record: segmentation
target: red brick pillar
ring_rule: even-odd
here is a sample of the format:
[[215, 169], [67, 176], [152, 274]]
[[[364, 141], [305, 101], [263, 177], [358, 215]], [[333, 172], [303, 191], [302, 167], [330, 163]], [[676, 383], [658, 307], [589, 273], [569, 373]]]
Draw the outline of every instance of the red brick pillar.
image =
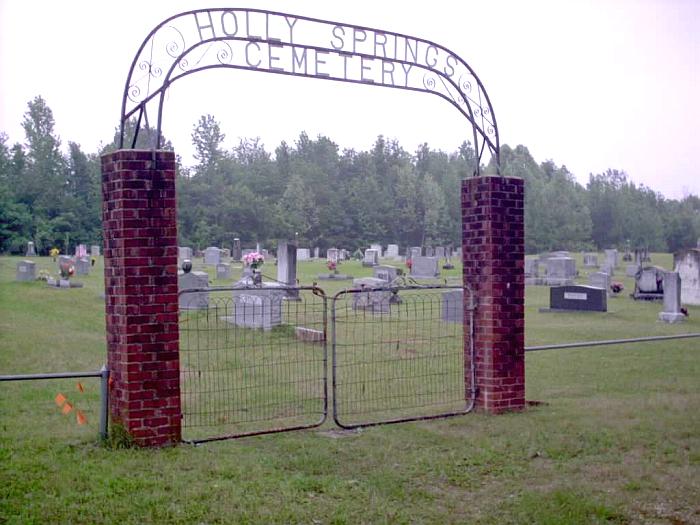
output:
[[137, 445], [160, 446], [179, 442], [181, 435], [181, 410], [180, 406], [176, 211], [174, 151], [119, 150], [102, 156], [102, 179], [107, 348], [110, 377], [110, 411], [113, 423], [122, 425]]
[[[475, 327], [475, 352], [477, 396], [476, 407], [491, 413], [522, 409], [525, 403], [524, 354], [524, 193], [523, 179], [495, 176], [482, 176], [462, 180], [462, 213], [463, 281], [473, 290], [476, 302]], [[468, 335], [464, 342], [467, 367], [468, 361]], [[465, 308], [469, 295], [465, 294]]]

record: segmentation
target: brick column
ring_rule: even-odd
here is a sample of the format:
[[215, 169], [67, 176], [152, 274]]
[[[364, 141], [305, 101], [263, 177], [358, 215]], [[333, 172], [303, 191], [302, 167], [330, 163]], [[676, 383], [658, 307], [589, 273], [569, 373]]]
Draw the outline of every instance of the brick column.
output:
[[102, 179], [107, 349], [110, 374], [110, 411], [113, 422], [122, 425], [137, 445], [144, 446], [160, 446], [180, 442], [181, 420], [179, 373], [179, 356], [175, 164], [174, 152], [164, 151], [120, 150], [102, 156]]
[[[477, 305], [475, 317], [475, 351], [477, 398], [476, 407], [491, 413], [523, 409], [525, 402], [524, 352], [524, 190], [523, 179], [497, 176], [482, 176], [462, 180], [462, 214], [463, 280], [474, 292]], [[468, 335], [465, 335], [465, 361], [468, 367]], [[465, 305], [469, 297], [465, 293]]]

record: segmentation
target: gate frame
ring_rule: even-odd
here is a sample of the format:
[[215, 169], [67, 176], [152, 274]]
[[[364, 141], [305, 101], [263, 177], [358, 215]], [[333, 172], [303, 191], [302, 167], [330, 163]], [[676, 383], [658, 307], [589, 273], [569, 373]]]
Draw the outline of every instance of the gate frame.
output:
[[[278, 286], [275, 290], [301, 291], [308, 290], [322, 299], [323, 311], [323, 326], [324, 330], [322, 367], [323, 371], [322, 381], [323, 385], [323, 410], [320, 420], [310, 424], [276, 428], [263, 430], [228, 434], [214, 437], [195, 439], [183, 439], [183, 443], [195, 444], [262, 435], [287, 432], [299, 430], [306, 430], [319, 427], [326, 422], [328, 415], [328, 322], [327, 315], [328, 311], [327, 304], [328, 298], [323, 289], [317, 286], [302, 286], [298, 287], [284, 286]], [[182, 290], [178, 291], [178, 305], [180, 296], [192, 293], [201, 293], [254, 290], [258, 291], [264, 288], [253, 286], [240, 287], [230, 286], [202, 288]], [[183, 410], [183, 422], [186, 415]]]
[[[331, 298], [332, 349], [332, 372], [333, 410], [333, 420], [340, 428], [348, 430], [397, 423], [440, 419], [468, 414], [475, 408], [477, 395], [474, 338], [474, 314], [476, 310], [473, 293], [468, 286], [432, 285], [390, 286], [345, 289], [338, 292]], [[431, 415], [397, 418], [371, 422], [347, 424], [340, 421], [337, 405], [337, 398], [336, 379], [337, 375], [336, 336], [336, 301], [342, 295], [357, 293], [381, 291], [424, 290], [437, 290], [463, 290], [465, 295], [463, 303], [463, 318], [462, 322], [463, 330], [464, 372], [463, 383], [467, 405], [464, 410]], [[468, 319], [469, 331], [463, 329]], [[468, 293], [469, 301], [465, 300]], [[467, 355], [467, 345], [470, 349]], [[467, 372], [470, 376], [467, 381]]]

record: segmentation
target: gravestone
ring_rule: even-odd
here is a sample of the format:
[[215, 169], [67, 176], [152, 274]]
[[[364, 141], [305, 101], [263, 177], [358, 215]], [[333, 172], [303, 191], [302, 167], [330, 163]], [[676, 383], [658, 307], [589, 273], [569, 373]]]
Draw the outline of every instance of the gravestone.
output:
[[365, 250], [362, 263], [362, 267], [371, 267], [375, 266], [379, 264], [379, 252], [375, 249], [370, 248]]
[[370, 247], [370, 249], [376, 250], [378, 254], [378, 258], [382, 258], [383, 256], [383, 249], [382, 245], [378, 244], [371, 244]]
[[546, 284], [552, 286], [560, 286], [572, 284], [576, 275], [576, 269], [575, 260], [570, 257], [551, 257], [546, 260]]
[[315, 247], [314, 250], [314, 259], [316, 259], [320, 258], [320, 249], [319, 247]]
[[262, 328], [265, 332], [282, 323], [282, 304], [286, 295], [285, 290], [278, 288], [277, 283], [264, 283], [263, 287], [250, 289], [233, 290], [233, 316], [221, 318], [239, 327], [252, 328]]
[[560, 310], [587, 311], [596, 311], [607, 312], [607, 294], [605, 289], [590, 286], [580, 285], [567, 285], [565, 286], [555, 286], [550, 288], [550, 309], [555, 311]]
[[[277, 281], [285, 286], [293, 287], [297, 286], [296, 280], [297, 272], [297, 257], [298, 251], [296, 245], [290, 242], [283, 240], [279, 240], [277, 246]], [[287, 299], [300, 300], [298, 289], [292, 291], [287, 291]]]
[[74, 262], [72, 258], [66, 255], [59, 255], [57, 263], [58, 270], [62, 275], [65, 274], [65, 270], [69, 267], [74, 267]]
[[410, 276], [416, 278], [434, 278], [440, 275], [439, 266], [439, 258], [426, 256], [424, 257], [413, 257], [410, 273]]
[[426, 247], [425, 250], [425, 256], [428, 257], [433, 257], [435, 256], [434, 249], [433, 247]]
[[76, 246], [75, 255], [76, 258], [81, 257], [85, 257], [88, 255], [87, 250], [87, 246], [84, 244], [80, 244]]
[[694, 248], [688, 250], [682, 251], [674, 255], [674, 271], [679, 273], [681, 281], [681, 304], [700, 305], [700, 248]]
[[589, 276], [589, 285], [593, 287], [600, 288], [604, 289], [609, 295], [610, 291], [610, 277], [607, 273], [603, 272], [592, 272]]
[[310, 260], [310, 249], [306, 248], [298, 248], [296, 254], [297, 261], [306, 261]]
[[100, 246], [98, 245], [92, 245], [91, 248], [91, 256], [94, 257], [99, 257], [100, 255]]
[[587, 253], [583, 255], [583, 261], [584, 267], [591, 268], [597, 268], [598, 266], [598, 255], [593, 253]]
[[389, 244], [388, 246], [387, 244], [386, 257], [389, 258], [393, 259], [397, 259], [400, 257], [399, 254], [399, 246], [396, 244]]
[[446, 254], [445, 247], [440, 246], [435, 248], [435, 256], [441, 259], [446, 257]]
[[606, 259], [605, 262], [605, 267], [614, 269], [617, 268], [618, 262], [618, 253], [617, 249], [607, 249], [604, 251]]
[[685, 316], [681, 311], [681, 282], [680, 275], [676, 272], [665, 272], [663, 279], [663, 310], [658, 315], [659, 319], [668, 323], [677, 323], [685, 320]]
[[[204, 289], [208, 289], [208, 275], [206, 272], [194, 271], [188, 272], [178, 272], [178, 291], [181, 292], [189, 290]], [[209, 305], [209, 293], [205, 291], [188, 293], [179, 293], [179, 308], [182, 310], [198, 310], [207, 309]]]
[[216, 276], [217, 280], [226, 280], [231, 279], [231, 266], [229, 263], [225, 263], [221, 262], [216, 267]]
[[210, 266], [215, 266], [221, 263], [221, 250], [217, 247], [207, 247], [204, 252], [204, 264]]
[[32, 261], [25, 260], [17, 263], [16, 268], [16, 281], [34, 281], [36, 278], [36, 263]]
[[336, 248], [329, 248], [327, 251], [327, 260], [328, 262], [332, 262], [337, 264], [340, 260], [340, 252], [341, 251]]
[[381, 265], [373, 267], [373, 277], [387, 282], [391, 282], [403, 273], [402, 270], [396, 267], [388, 265]]
[[193, 256], [193, 252], [191, 248], [187, 247], [178, 247], [178, 259], [181, 261], [188, 260], [192, 260]]
[[411, 259], [422, 256], [422, 247], [410, 247], [408, 250], [408, 257]]
[[31, 257], [36, 256], [35, 246], [33, 242], [30, 240], [27, 244], [27, 247], [25, 255], [27, 257]]
[[360, 289], [368, 289], [367, 291], [357, 292], [352, 293], [352, 308], [364, 310], [380, 314], [389, 313], [391, 304], [397, 301], [398, 296], [389, 290], [380, 290], [370, 291], [369, 289], [385, 287], [388, 284], [382, 279], [368, 277], [366, 278], [353, 279], [353, 288]]
[[635, 275], [635, 288], [633, 294], [633, 299], [658, 300], [663, 299], [663, 279], [665, 272], [663, 268], [652, 266], [648, 266], [643, 268]]
[[82, 257], [77, 257], [74, 263], [75, 271], [76, 275], [89, 275], [91, 266], [89, 257], [84, 256], [80, 256]]
[[463, 309], [464, 293], [463, 289], [457, 289], [442, 293], [442, 313], [441, 317], [442, 321], [452, 323], [463, 323], [464, 320], [463, 315], [464, 311]]
[[241, 242], [239, 238], [234, 238], [233, 243], [233, 248], [231, 253], [231, 257], [234, 262], [240, 262], [242, 257]]

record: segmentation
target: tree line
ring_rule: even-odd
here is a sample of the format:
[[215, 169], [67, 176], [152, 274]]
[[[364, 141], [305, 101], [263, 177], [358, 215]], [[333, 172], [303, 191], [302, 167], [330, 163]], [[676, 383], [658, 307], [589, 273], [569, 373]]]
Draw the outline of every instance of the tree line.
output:
[[[192, 128], [195, 166], [183, 166], [178, 158], [177, 186], [179, 244], [196, 248], [231, 245], [235, 237], [249, 246], [257, 242], [272, 248], [278, 238], [296, 239], [300, 246], [358, 248], [375, 242], [405, 246], [461, 244], [460, 181], [472, 173], [477, 157], [467, 141], [451, 154], [422, 145], [412, 154], [395, 141], [379, 136], [369, 151], [341, 150], [328, 136], [310, 137], [303, 131], [292, 145], [283, 142], [270, 153], [258, 139], [242, 139], [230, 151], [223, 147], [225, 136], [214, 116], [204, 114]], [[525, 241], [528, 254], [557, 249], [578, 250], [646, 247], [653, 251], [675, 251], [695, 245], [700, 233], [700, 199], [692, 194], [680, 200], [668, 199], [644, 185], [636, 185], [623, 171], [613, 170], [591, 175], [583, 187], [565, 167], [550, 161], [536, 162], [525, 146], [501, 147], [501, 173], [525, 178]], [[67, 154], [62, 151], [51, 110], [41, 96], [30, 101], [22, 123], [26, 142], [9, 145], [7, 135], [0, 132], [0, 253], [22, 253], [30, 239], [42, 254], [52, 248], [101, 242], [101, 204], [100, 155], [117, 148], [117, 130], [111, 143], [85, 154], [77, 143], [68, 142]], [[140, 129], [136, 147], [148, 147], [153, 130]], [[127, 128], [127, 144], [136, 130], [132, 121]], [[487, 173], [495, 168], [491, 165], [481, 167]], [[173, 149], [166, 138], [164, 148]]]

